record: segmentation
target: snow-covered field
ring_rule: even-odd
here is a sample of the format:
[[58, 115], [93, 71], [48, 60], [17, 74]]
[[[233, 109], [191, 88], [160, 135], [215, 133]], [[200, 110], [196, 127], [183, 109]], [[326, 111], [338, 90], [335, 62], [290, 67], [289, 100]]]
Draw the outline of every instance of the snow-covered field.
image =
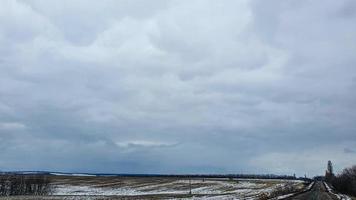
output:
[[[135, 197], [139, 199], [143, 198], [148, 195], [150, 196], [159, 195], [169, 195], [169, 198], [166, 196], [162, 199], [247, 199], [257, 199], [263, 193], [268, 194], [278, 187], [282, 187], [287, 184], [293, 184], [294, 185], [302, 190], [304, 186], [302, 181], [282, 180], [270, 180], [236, 179], [232, 180], [224, 179], [207, 179], [197, 178], [189, 180], [188, 179], [166, 178], [118, 178], [106, 178], [83, 177], [78, 179], [68, 178], [61, 178], [53, 183], [54, 188], [53, 195], [70, 196], [75, 196], [72, 198], [83, 196], [91, 197], [98, 196], [109, 196], [114, 195], [118, 196]], [[194, 197], [186, 197], [190, 190]]]

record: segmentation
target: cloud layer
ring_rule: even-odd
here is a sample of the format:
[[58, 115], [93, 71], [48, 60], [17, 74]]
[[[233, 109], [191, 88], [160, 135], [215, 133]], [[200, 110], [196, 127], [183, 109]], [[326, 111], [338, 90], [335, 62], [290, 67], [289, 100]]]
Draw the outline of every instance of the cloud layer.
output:
[[260, 0], [240, 1], [180, 1], [108, 0], [90, 3], [81, 0], [52, 2], [38, 0], [20, 1], [5, 0], [0, 3], [0, 118], [0, 170], [42, 170], [131, 173], [271, 173], [322, 174], [327, 160], [334, 160], [337, 169], [356, 163], [356, 126], [354, 122], [356, 118], [356, 25], [356, 4], [353, 0], [327, 1], [264, 1]]

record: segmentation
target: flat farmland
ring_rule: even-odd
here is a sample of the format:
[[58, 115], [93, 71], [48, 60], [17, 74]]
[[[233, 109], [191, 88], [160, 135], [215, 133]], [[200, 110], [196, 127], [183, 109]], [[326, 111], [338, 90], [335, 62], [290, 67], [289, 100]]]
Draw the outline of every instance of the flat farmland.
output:
[[35, 200], [33, 199], [54, 200], [71, 199], [75, 200], [80, 199], [262, 199], [263, 197], [272, 193], [279, 188], [292, 187], [301, 191], [308, 186], [302, 181], [296, 180], [280, 180], [258, 179], [238, 179], [216, 178], [194, 178], [156, 177], [138, 177], [94, 176], [50, 176], [52, 189], [51, 195], [45, 196], [22, 196], [2, 197], [1, 199], [17, 200], [22, 199]]

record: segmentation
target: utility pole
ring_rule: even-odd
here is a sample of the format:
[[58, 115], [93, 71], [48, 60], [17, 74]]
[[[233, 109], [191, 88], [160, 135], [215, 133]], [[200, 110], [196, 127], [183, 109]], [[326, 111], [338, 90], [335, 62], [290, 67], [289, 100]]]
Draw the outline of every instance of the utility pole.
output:
[[192, 194], [191, 189], [191, 179], [189, 177], [189, 195], [191, 195]]

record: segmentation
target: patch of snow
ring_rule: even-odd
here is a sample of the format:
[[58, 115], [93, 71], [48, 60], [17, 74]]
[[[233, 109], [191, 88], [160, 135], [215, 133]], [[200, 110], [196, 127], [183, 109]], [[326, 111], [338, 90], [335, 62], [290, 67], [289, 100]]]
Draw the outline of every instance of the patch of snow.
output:
[[87, 174], [73, 173], [75, 174], [69, 173], [52, 173], [54, 172], [50, 173], [51, 175], [62, 176], [97, 176], [93, 174]]
[[99, 188], [87, 186], [83, 186], [65, 185], [61, 185], [56, 187], [53, 193], [55, 195], [83, 195], [87, 196], [96, 195], [139, 195], [142, 194], [132, 189], [124, 188]]
[[277, 200], [280, 200], [285, 199], [294, 195], [296, 193], [290, 193], [292, 194], [288, 194], [277, 197]]
[[122, 181], [109, 183], [103, 183], [99, 184], [94, 182], [90, 185], [74, 185], [64, 182], [59, 184], [55, 184], [54, 195], [64, 195], [81, 196], [108, 196], [112, 195], [125, 196], [143, 195], [156, 194], [187, 194], [189, 191], [189, 181], [192, 185], [192, 193], [200, 196], [198, 197], [187, 198], [190, 199], [210, 200], [215, 199], [241, 199], [252, 200], [257, 198], [262, 193], [271, 193], [276, 188], [290, 183], [299, 184], [299, 182], [291, 182], [284, 181], [280, 182], [276, 181], [272, 182], [267, 181], [255, 182], [257, 181], [240, 180], [236, 181], [236, 180], [231, 181], [227, 180], [209, 180], [193, 179], [191, 180], [186, 179], [182, 180], [177, 180], [158, 182], [149, 182], [143, 184], [139, 182], [127, 182], [128, 184]]
[[73, 176], [95, 176], [97, 175], [89, 174], [81, 174], [77, 173], [75, 174], [70, 174]]
[[[297, 191], [296, 193], [292, 193], [279, 196], [275, 198], [272, 199], [281, 200], [286, 199], [298, 193]], [[316, 182], [313, 182], [309, 184], [306, 188], [299, 192], [305, 192], [311, 189], [315, 183]]]
[[343, 200], [351, 200], [351, 198], [346, 195], [342, 194], [335, 193], [331, 188], [326, 182], [323, 182], [325, 186], [329, 193], [331, 193], [335, 195], [338, 199]]
[[62, 176], [68, 176], [68, 174], [60, 173], [50, 173], [51, 175]]

